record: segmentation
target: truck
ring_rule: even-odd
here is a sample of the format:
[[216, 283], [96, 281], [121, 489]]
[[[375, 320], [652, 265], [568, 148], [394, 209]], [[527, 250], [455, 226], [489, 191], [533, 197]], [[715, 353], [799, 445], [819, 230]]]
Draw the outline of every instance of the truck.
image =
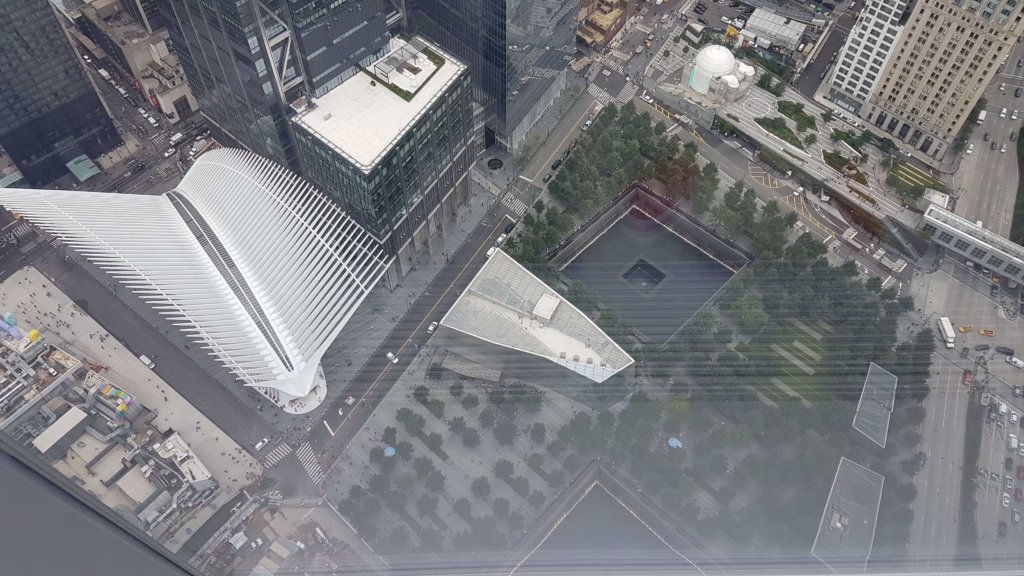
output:
[[151, 369], [155, 368], [155, 363], [147, 356], [143, 354], [139, 356], [140, 361], [144, 364], [149, 368]]
[[987, 111], [983, 110], [979, 112], [977, 119], [977, 124], [983, 124], [985, 120], [987, 115]]
[[938, 320], [938, 327], [943, 340], [944, 340], [946, 348], [952, 349], [955, 345], [955, 334], [951, 323], [948, 317], [940, 317]]
[[99, 75], [106, 81], [109, 82], [112, 80], [111, 76], [108, 71], [102, 68], [99, 68], [98, 71]]
[[180, 131], [171, 136], [169, 140], [170, 145], [175, 146], [180, 142], [184, 140], [184, 136]]

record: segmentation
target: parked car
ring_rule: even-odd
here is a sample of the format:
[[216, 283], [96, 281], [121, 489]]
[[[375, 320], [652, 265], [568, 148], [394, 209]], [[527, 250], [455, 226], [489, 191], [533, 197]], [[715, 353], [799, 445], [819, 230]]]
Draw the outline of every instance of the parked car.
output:
[[542, 180], [544, 184], [550, 181], [553, 176], [553, 174], [548, 172]]
[[1004, 346], [997, 346], [995, 350], [999, 353], [1009, 356], [1015, 356], [1015, 350], [1011, 348]]
[[1014, 109], [1011, 115], [1011, 119], [1014, 120], [1018, 119], [1019, 111]]
[[398, 360], [398, 358], [394, 353], [390, 352], [389, 352], [387, 353], [386, 354], [386, 358], [393, 364], [397, 364]]
[[[1010, 504], [1010, 496], [1008, 493], [1004, 492], [1002, 496], [1002, 506], [1005, 508], [1009, 508]], [[1005, 527], [1003, 529], [1005, 534]], [[1003, 523], [1004, 525], [1005, 526], [1005, 523]]]
[[974, 150], [974, 145], [972, 142], [968, 147], [966, 151], [966, 154], [972, 154]]
[[993, 141], [991, 144], [990, 149], [992, 150], [996, 150], [998, 147], [998, 143]]
[[1022, 93], [1022, 89], [1021, 87], [1017, 87], [1014, 92], [1014, 96], [1016, 97], [1020, 97]]
[[1015, 412], [1011, 412], [1010, 418], [1010, 422], [1016, 425], [1019, 421], [1019, 414]]
[[502, 233], [497, 239], [496, 238], [494, 245], [497, 246], [501, 246], [507, 238], [507, 234]]
[[1006, 457], [1004, 461], [1004, 467], [1006, 471], [1010, 471], [1013, 470], [1013, 461], [1012, 457]]
[[355, 398], [352, 396], [348, 396], [344, 401], [346, 405], [352, 406], [355, 402]]
[[985, 132], [983, 138], [984, 141], [990, 141], [990, 134], [989, 132]]
[[698, 22], [700, 22], [702, 24], [706, 25], [708, 24], [707, 20], [702, 17], [698, 17]]
[[1017, 385], [1014, 388], [1013, 393], [1015, 397], [1020, 397], [1024, 391], [1021, 386]]
[[986, 344], [979, 344], [974, 347], [975, 351], [983, 352], [988, 350], [990, 349], [990, 345]]
[[1017, 138], [1017, 131], [1016, 133], [1015, 131], [1010, 133], [1009, 139], [1011, 142], [1015, 142]]
[[1008, 475], [1005, 478], [1005, 488], [1009, 490], [1013, 489], [1014, 485], [1013, 478]]
[[507, 234], [511, 233], [514, 229], [517, 223], [518, 222], [510, 222], [505, 228], [503, 233]]
[[173, 156], [176, 152], [176, 150], [173, 146], [163, 153], [163, 155], [166, 158]]
[[990, 296], [994, 297], [998, 297], [999, 293], [999, 287], [997, 284], [994, 284], [990, 285]]
[[551, 168], [553, 171], [558, 169], [562, 164], [562, 160], [561, 159], [557, 159], [551, 166]]
[[437, 321], [433, 322], [428, 326], [427, 331], [428, 333], [432, 333], [437, 329], [438, 325]]

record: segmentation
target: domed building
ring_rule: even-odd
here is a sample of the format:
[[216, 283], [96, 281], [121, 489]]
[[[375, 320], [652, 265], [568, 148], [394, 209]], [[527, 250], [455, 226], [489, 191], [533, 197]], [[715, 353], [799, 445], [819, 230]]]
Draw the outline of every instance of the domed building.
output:
[[752, 66], [737, 61], [732, 52], [723, 45], [711, 44], [700, 50], [694, 60], [687, 81], [688, 88], [717, 104], [735, 101], [740, 96], [746, 93], [756, 71]]

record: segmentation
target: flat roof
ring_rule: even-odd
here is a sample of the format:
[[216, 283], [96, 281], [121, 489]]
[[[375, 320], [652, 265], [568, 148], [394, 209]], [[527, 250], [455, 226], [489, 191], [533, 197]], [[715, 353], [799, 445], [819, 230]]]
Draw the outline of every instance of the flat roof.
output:
[[[392, 37], [387, 55], [315, 100], [315, 106], [309, 106], [294, 118], [294, 122], [336, 150], [365, 172], [369, 172], [381, 159], [466, 69], [465, 65], [432, 44], [418, 37], [407, 40]], [[408, 100], [383, 85], [382, 81], [413, 96]], [[445, 61], [439, 65], [432, 61], [431, 53]]]
[[869, 366], [853, 422], [853, 428], [866, 436], [881, 447], [885, 448], [889, 423], [893, 406], [898, 378], [891, 373], [872, 362]]
[[70, 409], [33, 440], [33, 444], [40, 452], [44, 453], [51, 448], [82, 422], [87, 418], [87, 414], [79, 408], [72, 406]]
[[[442, 325], [495, 344], [546, 358], [596, 382], [602, 382], [633, 363], [633, 359], [582, 312], [498, 248], [490, 257], [442, 320]], [[542, 313], [550, 313], [550, 317], [544, 317]]]
[[143, 503], [150, 497], [157, 488], [149, 479], [144, 476], [139, 466], [135, 466], [130, 469], [116, 481], [116, 485], [130, 498], [137, 503]]
[[839, 464], [811, 552], [817, 558], [835, 571], [842, 572], [853, 570], [864, 571], [871, 553], [884, 481], [884, 477], [857, 463], [843, 457]]

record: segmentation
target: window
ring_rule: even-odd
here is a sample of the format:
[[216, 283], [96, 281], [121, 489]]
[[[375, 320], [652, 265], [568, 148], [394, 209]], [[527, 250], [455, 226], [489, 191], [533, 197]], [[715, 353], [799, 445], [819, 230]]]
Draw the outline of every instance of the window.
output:
[[969, 243], [961, 239], [955, 242], [954, 247], [958, 250], [962, 251], [966, 250], [969, 246]]
[[987, 263], [997, 268], [1002, 266], [1004, 260], [994, 255], [989, 257]]
[[1004, 269], [1004, 272], [1009, 275], [1016, 275], [1021, 272], [1021, 268], [1013, 264], [1007, 264]]
[[975, 248], [971, 251], [970, 255], [974, 258], [980, 259], [984, 257], [987, 253], [985, 250], [979, 248]]
[[939, 241], [945, 244], [949, 244], [953, 240], [954, 236], [947, 232], [941, 232], [938, 237]]

